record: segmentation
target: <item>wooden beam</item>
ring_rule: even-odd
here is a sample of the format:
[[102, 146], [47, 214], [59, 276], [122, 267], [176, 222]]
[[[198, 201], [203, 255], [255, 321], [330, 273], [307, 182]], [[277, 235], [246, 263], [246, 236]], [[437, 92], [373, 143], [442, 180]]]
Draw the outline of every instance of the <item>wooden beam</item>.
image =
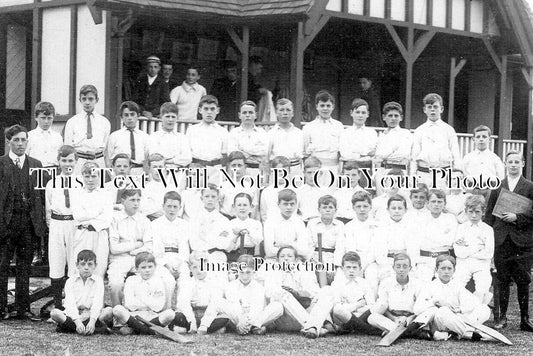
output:
[[325, 15], [321, 17], [320, 18], [317, 23], [313, 26], [313, 31], [309, 34], [304, 36], [304, 50], [308, 47], [316, 36], [327, 23], [329, 21], [330, 17], [329, 15]]
[[249, 26], [242, 26], [242, 40], [241, 63], [241, 102], [248, 99], [248, 87], [249, 65]]
[[244, 49], [244, 43], [236, 32], [232, 27], [226, 27], [226, 30], [230, 37], [241, 54], [243, 53]]
[[445, 19], [446, 17], [445, 26], [447, 28], [452, 28], [452, 24], [453, 8], [453, 4], [452, 0], [446, 0], [446, 14]]
[[512, 76], [509, 70], [507, 56], [502, 56], [501, 65], [502, 70], [501, 72], [500, 91], [499, 114], [498, 144], [498, 153], [501, 157], [503, 154], [503, 140], [511, 138], [511, 116], [512, 94], [513, 89], [512, 84]]
[[406, 18], [407, 22], [412, 23], [414, 22], [414, 0], [407, 0], [406, 3]]
[[58, 7], [65, 7], [73, 5], [82, 5], [86, 4], [86, 0], [53, 0], [49, 1], [42, 1], [36, 2], [20, 5], [16, 5], [0, 7], [0, 13], [10, 13], [26, 11], [31, 11], [35, 9], [40, 9]]
[[341, 0], [341, 12], [348, 12], [348, 0]]
[[465, 12], [465, 20], [464, 27], [465, 31], [470, 31], [471, 27], [471, 0], [464, 0]]
[[482, 37], [483, 42], [489, 53], [500, 73], [502, 73], [502, 64], [500, 60], [498, 55], [495, 50], [487, 36], [483, 36], [485, 37]]
[[386, 23], [385, 25], [392, 38], [401, 54], [405, 61], [409, 61], [410, 59], [410, 55], [402, 40], [401, 39], [396, 30], [391, 24]]
[[466, 63], [466, 59], [461, 59], [456, 66], [456, 57], [451, 57], [450, 76], [449, 93], [448, 116], [448, 124], [453, 127], [454, 122], [455, 88], [455, 84], [456, 78]]
[[76, 97], [77, 90], [76, 85], [77, 63], [77, 45], [78, 23], [78, 9], [77, 5], [72, 5], [70, 8], [70, 38], [69, 73], [69, 115], [73, 117], [76, 113]]
[[385, 14], [384, 14], [386, 19], [390, 19], [391, 17], [391, 0], [385, 0]]
[[432, 39], [436, 33], [436, 31], [435, 30], [424, 33], [417, 40], [414, 47], [413, 58], [413, 60], [416, 60], [421, 54], [427, 46]]
[[428, 26], [431, 26], [433, 22], [433, 0], [427, 0], [427, 21], [426, 21]]
[[291, 44], [291, 53], [290, 96], [294, 103], [294, 113], [293, 124], [298, 127], [301, 127], [302, 112], [302, 108], [304, 93], [303, 83], [304, 59], [305, 48], [303, 44], [304, 42], [304, 26], [303, 22], [298, 22], [296, 29], [293, 33]]
[[[33, 109], [41, 97], [40, 85], [41, 87], [41, 70], [42, 48], [42, 24], [41, 9], [35, 8], [32, 13], [32, 22], [33, 26], [32, 31], [32, 54], [31, 77], [31, 108]], [[1, 62], [4, 59], [0, 59]]]
[[[533, 154], [533, 109], [533, 85], [529, 84], [529, 88], [528, 109], [527, 132], [527, 137], [526, 150], [524, 153], [526, 160], [526, 178], [531, 180], [533, 164], [532, 160]], [[527, 82], [529, 83], [533, 83], [533, 69], [528, 68], [527, 72], [528, 76]]]
[[103, 22], [102, 8], [96, 6], [96, 0], [87, 0], [86, 3], [95, 24], [102, 24]]
[[530, 90], [533, 89], [532, 69], [533, 68], [528, 68], [523, 66], [521, 68], [521, 72]]
[[365, 16], [366, 17], [370, 15], [370, 0], [364, 0], [363, 7], [363, 16]]
[[489, 24], [489, 9], [488, 5], [486, 1], [484, 1], [483, 3], [482, 1], [483, 13], [483, 19], [482, 17], [483, 28], [482, 30], [483, 34], [488, 34]]
[[517, 37], [521, 47], [525, 53], [523, 57], [524, 57], [527, 65], [529, 66], [533, 66], [533, 64], [531, 60], [531, 56], [533, 56], [533, 51], [530, 45], [529, 41], [528, 36], [525, 32], [520, 20], [520, 16], [516, 7], [517, 6], [516, 2], [511, 1], [503, 5], [509, 8], [513, 20], [514, 26], [512, 27]]
[[[308, 35], [314, 32], [314, 28], [313, 27], [319, 20], [324, 14], [327, 5], [330, 0], [315, 0], [313, 5], [310, 10], [308, 14], [307, 19], [304, 24], [304, 35]], [[341, 10], [347, 13], [348, 5], [347, 1], [343, 1], [341, 4]]]

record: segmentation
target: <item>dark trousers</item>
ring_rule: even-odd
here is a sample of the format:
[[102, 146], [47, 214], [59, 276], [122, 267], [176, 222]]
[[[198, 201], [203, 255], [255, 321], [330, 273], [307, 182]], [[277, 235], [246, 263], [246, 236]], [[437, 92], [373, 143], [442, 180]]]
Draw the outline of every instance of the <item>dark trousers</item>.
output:
[[4, 310], [7, 306], [7, 289], [10, 265], [10, 261], [16, 252], [16, 264], [15, 275], [16, 279], [15, 294], [15, 300], [16, 310], [20, 313], [30, 310], [29, 283], [33, 253], [33, 247], [34, 237], [32, 224], [28, 213], [14, 213], [7, 229], [7, 234], [0, 243], [0, 310]]
[[531, 257], [532, 247], [520, 247], [515, 244], [510, 237], [507, 237], [503, 243], [495, 249], [494, 260], [497, 271], [497, 277], [500, 290], [500, 311], [502, 316], [505, 316], [507, 312], [510, 294], [510, 284], [513, 280], [517, 286], [517, 295], [522, 318], [528, 316], [529, 290], [529, 285], [531, 281], [530, 271], [531, 269]]

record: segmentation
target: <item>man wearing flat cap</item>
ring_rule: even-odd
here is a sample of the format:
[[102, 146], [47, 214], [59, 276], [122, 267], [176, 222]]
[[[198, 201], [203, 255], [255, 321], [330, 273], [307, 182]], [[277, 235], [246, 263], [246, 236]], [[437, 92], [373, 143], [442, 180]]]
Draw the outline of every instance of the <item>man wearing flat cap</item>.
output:
[[142, 114], [147, 117], [151, 117], [159, 115], [160, 106], [164, 103], [170, 101], [168, 85], [162, 75], [159, 75], [161, 67], [161, 62], [159, 58], [153, 55], [146, 58], [146, 75], [142, 75], [136, 82], [134, 90], [134, 101], [141, 106]]

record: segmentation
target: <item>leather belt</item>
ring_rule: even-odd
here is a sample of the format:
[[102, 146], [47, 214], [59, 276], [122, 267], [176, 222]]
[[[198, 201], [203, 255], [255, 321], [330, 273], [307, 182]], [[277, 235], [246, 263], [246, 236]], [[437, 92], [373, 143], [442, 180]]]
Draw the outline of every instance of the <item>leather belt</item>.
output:
[[436, 252], [432, 252], [423, 250], [420, 250], [420, 256], [425, 257], [430, 257], [435, 258], [442, 255], [450, 255], [450, 251], [449, 250]]
[[88, 160], [95, 160], [103, 157], [103, 152], [93, 153], [77, 152], [78, 157], [81, 158]]
[[383, 162], [383, 167], [387, 169], [398, 169], [405, 170], [407, 169], [407, 165], [403, 164], [398, 164]]
[[179, 253], [179, 248], [173, 247], [165, 247], [164, 250], [165, 252], [178, 253]]
[[132, 168], [142, 168], [143, 166], [143, 164], [136, 163], [132, 162], [131, 165]]
[[72, 215], [64, 215], [56, 214], [52, 212], [51, 214], [51, 218], [55, 220], [66, 221], [74, 220]]
[[206, 166], [213, 166], [220, 165], [222, 164], [221, 159], [219, 159], [208, 161], [195, 158], [193, 158], [192, 161], [192, 163], [197, 163]]
[[[322, 252], [334, 253], [335, 249], [333, 248], [322, 248]], [[316, 247], [315, 250], [317, 252], [319, 251], [318, 247]]]
[[227, 252], [226, 250], [217, 248], [212, 248], [214, 249], [210, 249], [209, 248], [208, 253], [212, 253], [217, 251], [222, 252], [226, 254]]
[[418, 171], [425, 173], [430, 173], [430, 169], [449, 169], [450, 167], [451, 166], [437, 167], [433, 167], [431, 168], [427, 167], [423, 167], [418, 165], [417, 168]]
[[301, 163], [301, 159], [295, 159], [290, 161], [290, 165], [291, 167], [300, 165]]
[[260, 168], [260, 164], [258, 163], [250, 162], [246, 162], [246, 166], [249, 168], [259, 169]]

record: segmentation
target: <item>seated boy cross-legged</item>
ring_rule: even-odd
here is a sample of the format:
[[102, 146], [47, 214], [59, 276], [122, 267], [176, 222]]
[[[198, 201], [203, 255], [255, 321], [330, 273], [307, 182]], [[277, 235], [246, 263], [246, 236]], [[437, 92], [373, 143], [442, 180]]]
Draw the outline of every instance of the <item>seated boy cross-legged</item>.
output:
[[90, 250], [83, 250], [78, 253], [76, 265], [77, 273], [68, 279], [65, 285], [65, 290], [64, 311], [57, 309], [51, 310], [51, 318], [58, 324], [57, 331], [64, 332], [75, 332], [81, 335], [90, 335], [101, 329], [108, 329], [104, 324], [111, 324], [113, 315], [110, 307], [104, 308], [104, 284], [102, 278], [97, 275], [93, 274], [96, 267], [96, 256], [94, 252]]
[[113, 307], [113, 315], [121, 324], [126, 324], [130, 328], [123, 327], [120, 332], [124, 334], [129, 334], [134, 331], [140, 334], [153, 334], [152, 330], [134, 317], [140, 316], [158, 326], [167, 326], [174, 318], [174, 312], [170, 309], [164, 309], [166, 301], [164, 281], [155, 273], [156, 267], [155, 258], [150, 252], [139, 252], [135, 258], [135, 266], [138, 274], [127, 279], [124, 288], [124, 304]]

